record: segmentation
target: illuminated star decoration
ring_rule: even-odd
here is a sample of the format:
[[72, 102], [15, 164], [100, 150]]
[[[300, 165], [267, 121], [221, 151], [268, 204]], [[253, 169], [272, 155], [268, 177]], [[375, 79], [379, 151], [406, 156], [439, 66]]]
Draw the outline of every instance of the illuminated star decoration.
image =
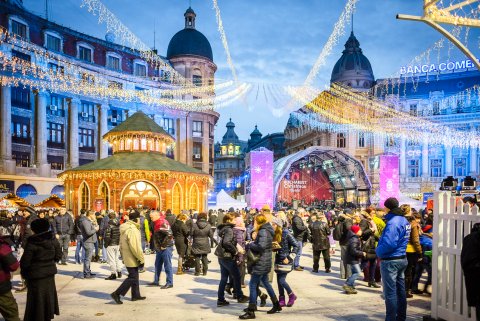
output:
[[262, 172], [262, 168], [260, 166], [256, 166], [254, 169], [255, 172], [257, 173], [261, 173]]

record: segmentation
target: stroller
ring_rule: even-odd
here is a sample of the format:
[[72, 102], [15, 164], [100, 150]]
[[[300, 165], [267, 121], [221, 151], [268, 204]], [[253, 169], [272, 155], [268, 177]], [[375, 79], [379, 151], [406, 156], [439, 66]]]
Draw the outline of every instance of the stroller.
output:
[[192, 268], [195, 268], [195, 257], [192, 252], [192, 246], [190, 242], [189, 242], [187, 246], [186, 254], [185, 254], [183, 262], [183, 267], [182, 265], [183, 271], [189, 271], [191, 267]]

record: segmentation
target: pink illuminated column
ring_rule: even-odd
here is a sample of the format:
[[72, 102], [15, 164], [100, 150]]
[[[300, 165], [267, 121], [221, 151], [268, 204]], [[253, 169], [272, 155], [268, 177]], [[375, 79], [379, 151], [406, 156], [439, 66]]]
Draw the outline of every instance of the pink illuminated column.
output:
[[383, 206], [385, 200], [390, 197], [394, 197], [398, 199], [400, 195], [399, 182], [399, 155], [380, 155], [380, 168], [379, 172], [380, 186], [380, 198], [379, 205]]
[[247, 186], [246, 197], [247, 203], [250, 208], [256, 208], [261, 209], [266, 204], [273, 208], [274, 197], [273, 192], [273, 152], [265, 148], [261, 148], [250, 152], [246, 156], [246, 167], [249, 174], [247, 181]]

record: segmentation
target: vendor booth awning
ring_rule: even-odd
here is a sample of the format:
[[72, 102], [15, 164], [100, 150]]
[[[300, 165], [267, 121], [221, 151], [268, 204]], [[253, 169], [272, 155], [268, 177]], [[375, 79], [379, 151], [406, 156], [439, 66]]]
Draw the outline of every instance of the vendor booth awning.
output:
[[242, 202], [237, 200], [232, 197], [222, 189], [221, 191], [217, 193], [216, 198], [216, 205], [210, 205], [209, 203], [209, 209], [220, 209], [227, 210], [230, 208], [239, 209], [247, 207], [247, 206], [246, 202]]
[[58, 196], [54, 194], [52, 195], [32, 195], [25, 197], [25, 201], [29, 203], [31, 207], [32, 206], [38, 208], [38, 207], [43, 208], [56, 208], [63, 207], [65, 204], [64, 200]]
[[3, 202], [1, 203], [6, 205], [2, 207], [26, 207], [30, 204], [23, 199], [19, 197], [14, 194], [8, 193], [0, 193], [0, 202]]

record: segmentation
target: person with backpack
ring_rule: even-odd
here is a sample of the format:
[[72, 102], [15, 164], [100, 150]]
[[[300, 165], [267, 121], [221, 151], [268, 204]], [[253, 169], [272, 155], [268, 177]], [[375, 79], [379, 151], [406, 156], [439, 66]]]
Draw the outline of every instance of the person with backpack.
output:
[[324, 264], [326, 273], [330, 273], [331, 269], [330, 251], [330, 245], [329, 236], [331, 233], [331, 231], [327, 224], [325, 215], [323, 213], [317, 216], [317, 220], [310, 225], [310, 230], [311, 238], [313, 253], [313, 268], [312, 272], [318, 273], [320, 256], [323, 255]]
[[293, 234], [298, 244], [298, 252], [294, 260], [293, 266], [295, 271], [303, 271], [304, 269], [300, 264], [300, 260], [304, 243], [305, 238], [308, 237], [308, 228], [303, 221], [303, 217], [306, 210], [300, 209], [296, 211], [296, 212], [292, 219], [292, 226]]
[[333, 232], [333, 236], [334, 240], [339, 242], [341, 251], [340, 272], [340, 277], [343, 279], [347, 279], [351, 274], [351, 270], [347, 263], [346, 265], [346, 260], [348, 241], [348, 233], [353, 225], [353, 220], [350, 215], [352, 210], [346, 209], [344, 214], [340, 214], [337, 220], [337, 223], [335, 227]]

